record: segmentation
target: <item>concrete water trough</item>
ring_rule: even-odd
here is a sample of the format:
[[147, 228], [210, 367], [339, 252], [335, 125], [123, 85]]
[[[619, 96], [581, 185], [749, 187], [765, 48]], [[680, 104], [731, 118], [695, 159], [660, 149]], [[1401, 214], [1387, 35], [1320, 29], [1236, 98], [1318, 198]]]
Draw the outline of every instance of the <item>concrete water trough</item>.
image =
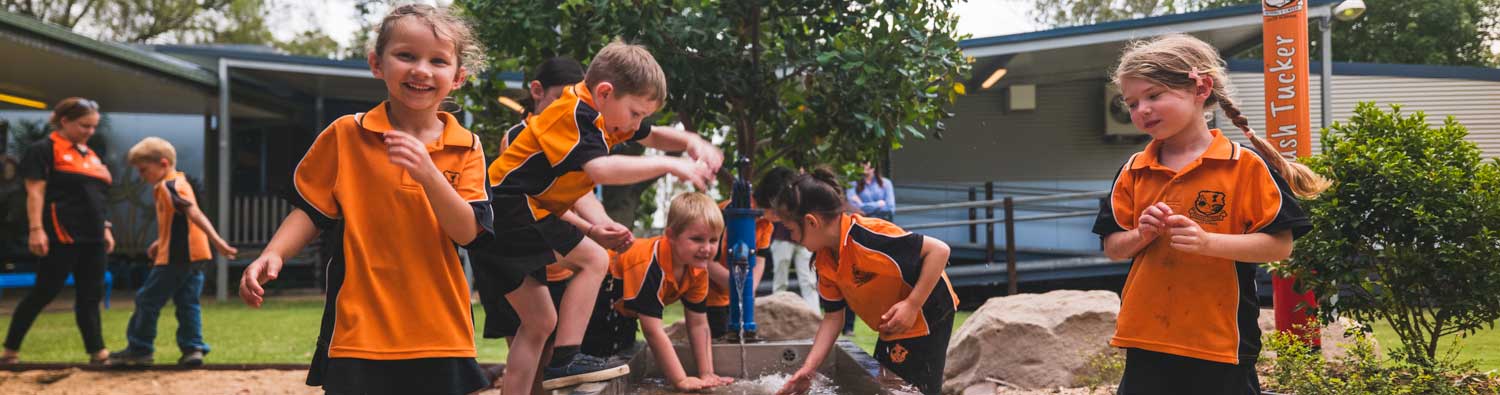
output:
[[[802, 365], [811, 347], [811, 341], [789, 341], [750, 343], [743, 345], [743, 364], [741, 360], [741, 344], [715, 344], [713, 350], [715, 373], [721, 376], [735, 377], [735, 385], [708, 391], [713, 394], [770, 395], [793, 373]], [[917, 395], [921, 393], [892, 373], [884, 372], [874, 358], [849, 341], [841, 339], [825, 361], [819, 371], [823, 377], [815, 382], [815, 387], [808, 393], [823, 395], [866, 394]], [[553, 392], [557, 395], [653, 395], [678, 393], [664, 381], [650, 349], [638, 343], [637, 350], [629, 360], [631, 374], [608, 382], [587, 384]], [[685, 344], [677, 344], [676, 351], [688, 374], [694, 375], [698, 372], [691, 348]]]

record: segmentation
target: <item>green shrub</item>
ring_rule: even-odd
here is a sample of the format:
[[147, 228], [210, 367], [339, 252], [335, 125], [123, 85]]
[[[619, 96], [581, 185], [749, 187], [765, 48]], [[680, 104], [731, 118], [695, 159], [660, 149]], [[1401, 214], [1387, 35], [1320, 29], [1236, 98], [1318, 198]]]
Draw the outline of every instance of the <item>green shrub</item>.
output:
[[1389, 359], [1380, 357], [1375, 351], [1370, 335], [1352, 327], [1347, 334], [1356, 340], [1342, 357], [1333, 361], [1326, 361], [1319, 350], [1313, 349], [1293, 335], [1279, 332], [1268, 335], [1266, 346], [1277, 356], [1270, 360], [1264, 388], [1274, 392], [1302, 395], [1333, 395], [1356, 394], [1385, 395], [1470, 395], [1500, 393], [1500, 379], [1493, 374], [1476, 372], [1471, 364], [1453, 362], [1456, 352], [1451, 350], [1447, 358], [1434, 360], [1432, 365], [1417, 364], [1403, 358]]

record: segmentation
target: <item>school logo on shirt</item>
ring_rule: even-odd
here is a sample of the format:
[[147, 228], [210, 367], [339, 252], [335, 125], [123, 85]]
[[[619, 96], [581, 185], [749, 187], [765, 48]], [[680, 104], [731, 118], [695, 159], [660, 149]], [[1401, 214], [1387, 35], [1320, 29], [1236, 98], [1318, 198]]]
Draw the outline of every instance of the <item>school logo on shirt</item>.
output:
[[1205, 224], [1215, 224], [1223, 220], [1227, 214], [1224, 212], [1225, 204], [1225, 194], [1221, 192], [1204, 190], [1198, 193], [1197, 198], [1192, 209], [1190, 210], [1189, 215], [1192, 219]]
[[449, 170], [444, 170], [443, 173], [451, 185], [456, 188], [458, 187], [458, 180], [461, 173], [457, 171]]
[[898, 343], [889, 347], [889, 355], [892, 362], [896, 364], [902, 364], [908, 358], [908, 350]]
[[856, 286], [862, 286], [869, 282], [873, 280], [875, 276], [875, 272], [864, 271], [859, 269], [857, 265], [853, 269], [853, 275]]

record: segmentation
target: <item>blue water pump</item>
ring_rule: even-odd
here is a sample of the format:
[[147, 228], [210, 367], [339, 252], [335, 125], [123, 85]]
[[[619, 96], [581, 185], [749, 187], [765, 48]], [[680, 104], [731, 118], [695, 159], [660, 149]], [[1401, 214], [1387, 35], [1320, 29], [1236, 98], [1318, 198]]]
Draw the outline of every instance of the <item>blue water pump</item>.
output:
[[742, 159], [739, 164], [740, 177], [733, 183], [730, 205], [724, 209], [727, 232], [726, 241], [728, 256], [727, 262], [730, 273], [730, 302], [728, 314], [728, 333], [736, 335], [741, 339], [755, 338], [757, 329], [754, 316], [755, 296], [755, 288], [753, 283], [756, 243], [756, 220], [762, 215], [762, 210], [751, 208], [751, 185], [747, 179], [748, 161]]

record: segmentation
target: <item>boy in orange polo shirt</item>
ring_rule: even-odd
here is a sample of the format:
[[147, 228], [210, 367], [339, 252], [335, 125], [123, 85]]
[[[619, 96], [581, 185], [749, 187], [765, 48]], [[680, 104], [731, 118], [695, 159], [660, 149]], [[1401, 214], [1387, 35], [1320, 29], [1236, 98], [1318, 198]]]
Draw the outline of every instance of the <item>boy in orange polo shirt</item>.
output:
[[[545, 370], [544, 390], [582, 382], [607, 380], [629, 371], [625, 367], [607, 367], [604, 360], [578, 352], [608, 263], [605, 249], [586, 236], [629, 231], [608, 218], [600, 205], [574, 205], [598, 184], [631, 184], [671, 173], [704, 189], [723, 159], [717, 149], [693, 133], [643, 127], [642, 120], [664, 104], [667, 93], [665, 74], [644, 47], [615, 42], [600, 50], [586, 72], [584, 82], [565, 88], [562, 95], [541, 113], [532, 118], [489, 169], [496, 241], [491, 248], [473, 252], [474, 265], [495, 265], [489, 271], [522, 320], [509, 353], [502, 388], [505, 393], [529, 393], [548, 337], [556, 329], [555, 347]], [[575, 273], [564, 295], [560, 313], [554, 309], [544, 283], [547, 265], [556, 262]], [[610, 155], [611, 148], [628, 140], [666, 151], [686, 151], [688, 157]]]
[[[679, 300], [683, 303], [690, 342], [696, 361], [713, 361], [712, 350], [705, 304], [709, 285], [707, 267], [718, 249], [724, 226], [722, 214], [711, 198], [700, 193], [683, 193], [673, 198], [668, 213], [665, 235], [638, 240], [631, 248], [611, 261], [610, 272], [615, 284], [612, 297], [614, 308], [624, 316], [638, 318], [640, 328], [667, 381], [680, 391], [695, 391], [732, 383], [732, 379], [716, 376], [711, 362], [698, 362], [699, 375], [695, 377], [686, 375], [661, 320], [664, 307]], [[619, 333], [634, 342], [635, 331]]]
[[184, 174], [175, 170], [176, 152], [170, 143], [158, 137], [147, 137], [130, 149], [127, 155], [128, 161], [137, 169], [143, 182], [153, 184], [158, 232], [158, 237], [146, 250], [155, 265], [136, 294], [135, 308], [126, 331], [129, 346], [124, 350], [110, 354], [112, 366], [140, 366], [152, 364], [157, 321], [161, 310], [169, 299], [175, 302], [178, 322], [177, 343], [182, 353], [178, 365], [199, 366], [210, 347], [203, 341], [201, 309], [199, 299], [204, 281], [204, 270], [212, 255], [210, 244], [227, 257], [234, 258], [238, 251], [221, 238], [209, 220], [198, 207], [193, 187]]

